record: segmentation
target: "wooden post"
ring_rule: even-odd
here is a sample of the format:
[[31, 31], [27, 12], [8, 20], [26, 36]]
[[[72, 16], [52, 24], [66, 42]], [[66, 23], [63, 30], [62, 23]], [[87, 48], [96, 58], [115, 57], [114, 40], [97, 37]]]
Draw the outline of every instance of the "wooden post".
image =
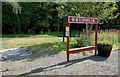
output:
[[[98, 23], [96, 23], [96, 27], [95, 36], [95, 46], [97, 46], [97, 42], [98, 36]], [[95, 49], [95, 55], [97, 55], [97, 49]]]
[[65, 35], [65, 27], [63, 30], [63, 41], [64, 43]]
[[69, 28], [70, 38], [71, 40], [71, 30], [70, 25], [69, 23]]
[[67, 27], [69, 27], [69, 35], [67, 37], [67, 63], [69, 60], [69, 53], [70, 43], [69, 45], [70, 37], [70, 23], [68, 22], [69, 16], [67, 19]]

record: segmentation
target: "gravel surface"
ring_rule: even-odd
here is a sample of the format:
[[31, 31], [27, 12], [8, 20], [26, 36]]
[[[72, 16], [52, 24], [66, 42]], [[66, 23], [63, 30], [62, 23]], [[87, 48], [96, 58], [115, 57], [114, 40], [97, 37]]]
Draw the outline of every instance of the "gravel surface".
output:
[[12, 48], [10, 49], [0, 50], [0, 61], [1, 61], [14, 60], [12, 61], [25, 58], [32, 54], [32, 53], [29, 49], [23, 48]]
[[3, 60], [0, 62], [2, 65], [2, 69], [0, 70], [2, 73], [2, 75], [117, 75], [118, 73], [118, 51], [112, 51], [110, 57], [106, 58], [107, 57], [94, 56], [93, 53], [88, 52], [75, 54], [71, 54], [70, 57], [70, 62], [66, 62], [66, 53], [64, 52], [60, 52], [60, 53], [50, 50], [52, 51], [49, 51], [38, 53], [31, 55], [30, 55], [26, 57], [17, 59], [14, 57], [9, 59]]

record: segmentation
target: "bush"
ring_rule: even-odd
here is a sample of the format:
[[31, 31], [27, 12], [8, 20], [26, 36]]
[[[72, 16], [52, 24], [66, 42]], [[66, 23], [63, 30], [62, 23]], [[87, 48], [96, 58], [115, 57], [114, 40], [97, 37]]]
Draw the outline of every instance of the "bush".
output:
[[80, 37], [77, 36], [77, 34], [76, 34], [76, 38], [73, 45], [72, 46], [73, 48], [84, 47], [86, 46], [93, 45], [93, 38], [94, 40], [92, 33], [92, 31], [83, 32], [85, 31], [83, 31], [80, 35]]

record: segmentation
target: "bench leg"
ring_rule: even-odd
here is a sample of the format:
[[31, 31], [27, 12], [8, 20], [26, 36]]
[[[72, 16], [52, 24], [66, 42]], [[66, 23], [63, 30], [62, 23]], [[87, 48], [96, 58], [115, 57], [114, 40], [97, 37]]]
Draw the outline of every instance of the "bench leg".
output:
[[94, 54], [96, 57], [97, 53], [97, 49], [95, 49], [95, 54]]
[[69, 53], [67, 53], [67, 62], [69, 62]]

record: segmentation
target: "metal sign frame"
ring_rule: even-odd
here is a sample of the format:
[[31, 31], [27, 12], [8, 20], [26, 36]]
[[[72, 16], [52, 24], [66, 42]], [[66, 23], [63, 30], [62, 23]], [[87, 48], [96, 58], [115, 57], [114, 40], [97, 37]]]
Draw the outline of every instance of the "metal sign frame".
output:
[[[98, 31], [98, 18], [88, 18], [84, 17], [86, 18], [81, 17], [69, 16], [68, 15], [67, 22], [66, 34], [67, 36], [67, 51], [66, 49], [67, 57], [67, 61], [69, 61], [69, 55], [72, 54], [85, 51], [91, 50], [95, 50], [95, 55], [97, 55], [97, 45]], [[78, 48], [70, 49], [70, 34], [69, 36], [70, 32], [70, 25], [71, 23], [75, 23], [88, 24], [96, 24], [95, 30], [96, 28], [95, 33], [95, 46], [90, 46]]]

